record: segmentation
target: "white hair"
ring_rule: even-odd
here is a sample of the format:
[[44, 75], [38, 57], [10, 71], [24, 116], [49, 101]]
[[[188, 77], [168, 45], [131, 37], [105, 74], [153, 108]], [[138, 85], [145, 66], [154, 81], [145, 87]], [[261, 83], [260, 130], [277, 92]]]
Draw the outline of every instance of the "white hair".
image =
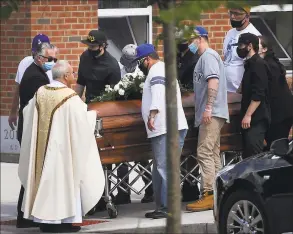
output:
[[46, 42], [45, 43], [41, 43], [41, 44], [37, 46], [37, 49], [36, 54], [44, 56], [45, 54], [45, 50], [48, 49], [53, 49], [52, 45]]
[[60, 78], [61, 78], [68, 72], [70, 65], [68, 61], [66, 60], [58, 60], [54, 66], [53, 65], [52, 71], [52, 75], [54, 80]]

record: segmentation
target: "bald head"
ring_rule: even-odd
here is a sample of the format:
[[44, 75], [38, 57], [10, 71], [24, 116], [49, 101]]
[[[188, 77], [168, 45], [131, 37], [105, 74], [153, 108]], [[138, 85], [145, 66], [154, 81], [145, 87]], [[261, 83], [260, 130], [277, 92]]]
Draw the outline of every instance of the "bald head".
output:
[[64, 60], [59, 60], [59, 62], [58, 60], [54, 66], [53, 65], [52, 71], [52, 75], [54, 80], [57, 79], [63, 78], [66, 74], [66, 73], [70, 72], [71, 65], [70, 65], [68, 61]]

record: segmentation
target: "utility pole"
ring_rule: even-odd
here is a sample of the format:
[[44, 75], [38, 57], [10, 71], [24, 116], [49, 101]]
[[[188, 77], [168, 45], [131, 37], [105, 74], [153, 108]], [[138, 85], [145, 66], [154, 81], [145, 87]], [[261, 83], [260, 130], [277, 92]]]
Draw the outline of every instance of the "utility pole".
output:
[[180, 152], [179, 147], [178, 118], [177, 111], [177, 77], [176, 54], [174, 24], [174, 0], [160, 0], [159, 5], [160, 9], [171, 11], [171, 20], [163, 23], [164, 49], [164, 56], [166, 76], [166, 101], [167, 135], [167, 159], [168, 203], [168, 214], [166, 228], [166, 233], [172, 233], [181, 234], [181, 200], [180, 177]]

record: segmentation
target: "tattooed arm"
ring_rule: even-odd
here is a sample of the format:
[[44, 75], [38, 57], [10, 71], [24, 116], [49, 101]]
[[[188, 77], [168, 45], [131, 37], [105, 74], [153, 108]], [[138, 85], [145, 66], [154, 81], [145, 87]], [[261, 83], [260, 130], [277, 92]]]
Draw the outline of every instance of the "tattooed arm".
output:
[[215, 101], [218, 93], [218, 89], [219, 81], [217, 78], [210, 78], [208, 81], [208, 94], [206, 106], [206, 110], [211, 111]]

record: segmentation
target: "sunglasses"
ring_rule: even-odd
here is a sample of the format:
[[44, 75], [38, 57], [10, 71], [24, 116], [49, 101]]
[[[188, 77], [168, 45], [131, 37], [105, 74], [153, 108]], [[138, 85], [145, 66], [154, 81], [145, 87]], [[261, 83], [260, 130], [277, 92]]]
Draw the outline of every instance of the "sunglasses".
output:
[[143, 64], [146, 59], [147, 58], [143, 58], [139, 60], [138, 61], [138, 65], [139, 65]]
[[42, 55], [38, 55], [49, 60], [47, 61], [50, 62], [54, 61], [56, 63], [58, 59], [51, 56], [47, 57]]

